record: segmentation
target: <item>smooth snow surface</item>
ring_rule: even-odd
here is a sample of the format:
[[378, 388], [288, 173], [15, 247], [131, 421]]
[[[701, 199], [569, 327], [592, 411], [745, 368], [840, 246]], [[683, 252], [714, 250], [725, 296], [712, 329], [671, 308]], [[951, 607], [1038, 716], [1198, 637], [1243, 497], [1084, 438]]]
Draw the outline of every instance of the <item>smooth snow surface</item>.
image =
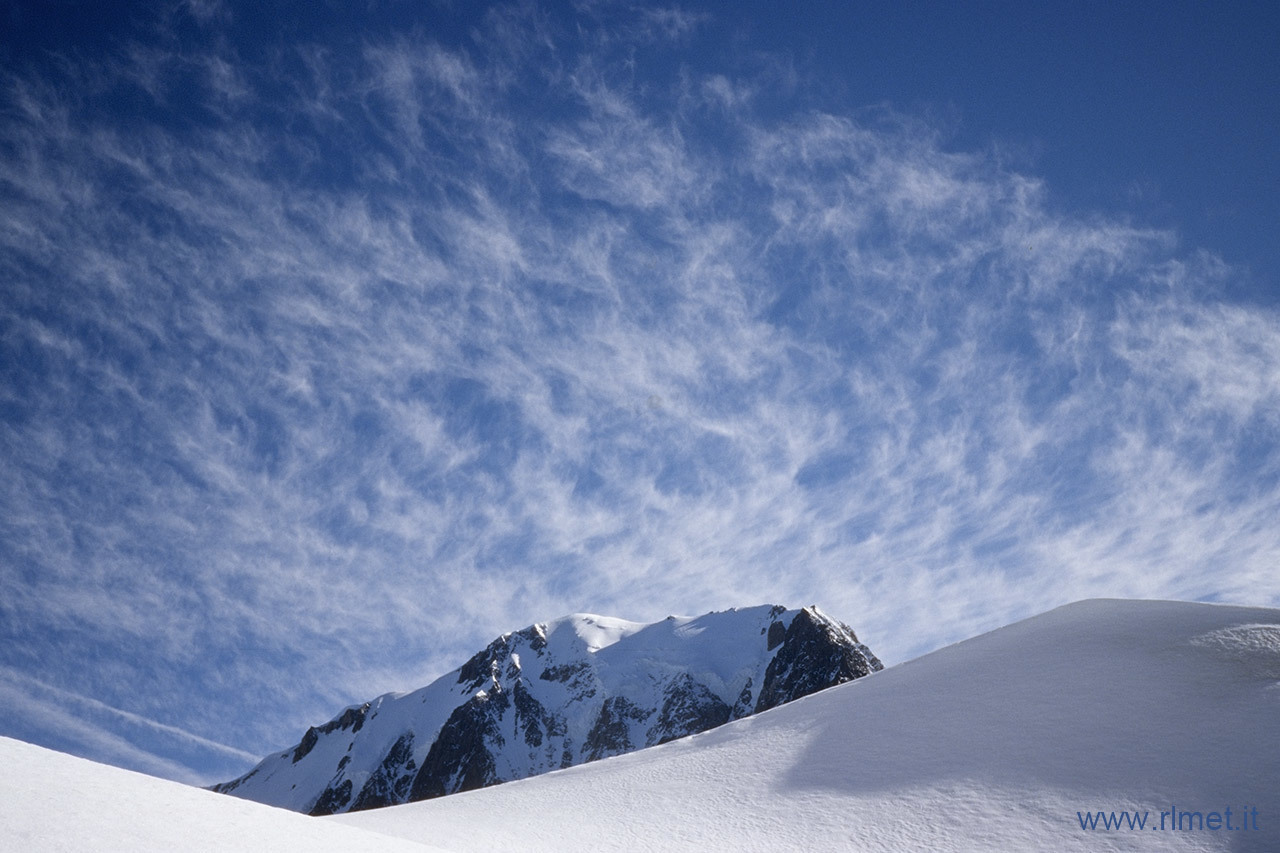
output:
[[[327, 823], [431, 841], [459, 851], [815, 850], [920, 851], [1280, 850], [1280, 611], [1200, 604], [1105, 600], [1076, 603], [692, 738], [519, 782], [429, 801], [324, 819]], [[1243, 811], [1256, 808], [1258, 830], [1151, 830], [1171, 807], [1205, 814], [1230, 808], [1237, 827]], [[1148, 830], [1081, 830], [1077, 812], [1147, 811]]]
[[323, 823], [309, 817], [66, 755], [0, 736], [0, 850], [30, 853], [49, 851], [155, 853], [214, 851], [289, 851], [348, 853], [352, 851], [386, 851], [390, 853], [439, 853], [440, 848], [350, 827]]

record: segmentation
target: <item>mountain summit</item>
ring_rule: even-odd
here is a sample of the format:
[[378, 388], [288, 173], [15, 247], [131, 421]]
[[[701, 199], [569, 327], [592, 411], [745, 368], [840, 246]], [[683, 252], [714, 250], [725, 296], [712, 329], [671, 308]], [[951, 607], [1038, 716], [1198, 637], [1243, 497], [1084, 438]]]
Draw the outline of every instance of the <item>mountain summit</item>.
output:
[[632, 751], [694, 734], [882, 669], [882, 664], [848, 627], [812, 606], [797, 610], [765, 605], [645, 624], [589, 614], [576, 614], [502, 635], [456, 670], [411, 694], [389, 694], [346, 709], [324, 725], [309, 728], [295, 747], [270, 755], [243, 777], [213, 786], [215, 791], [315, 815], [364, 810], [485, 787]]

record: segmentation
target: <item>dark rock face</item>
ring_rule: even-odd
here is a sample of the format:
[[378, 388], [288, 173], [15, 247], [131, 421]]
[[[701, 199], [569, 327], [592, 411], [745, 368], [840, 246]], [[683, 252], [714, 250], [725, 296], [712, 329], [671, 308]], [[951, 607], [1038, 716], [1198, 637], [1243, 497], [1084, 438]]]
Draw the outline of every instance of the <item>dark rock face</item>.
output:
[[586, 761], [593, 761], [631, 751], [637, 748], [630, 738], [630, 721], [643, 721], [648, 716], [647, 712], [623, 697], [615, 696], [605, 700], [595, 724], [586, 738]]
[[521, 680], [517, 680], [513, 686], [512, 693], [515, 712], [515, 725], [517, 732], [521, 733], [526, 744], [530, 747], [537, 748], [557, 737], [563, 738], [566, 733], [565, 722], [549, 712], [533, 695]]
[[[813, 693], [819, 690], [855, 679], [883, 669], [883, 665], [868, 648], [860, 643], [853, 631], [843, 624], [821, 617], [811, 608], [805, 608], [794, 617], [786, 631], [780, 648], [768, 666], [754, 710], [759, 712]], [[775, 622], [771, 627], [770, 635], [779, 624]]]
[[294, 751], [292, 760], [295, 764], [311, 752], [322, 734], [328, 734], [340, 730], [350, 730], [354, 734], [360, 732], [370, 708], [370, 704], [366, 703], [362, 706], [348, 708], [338, 717], [319, 727], [310, 727]]
[[731, 711], [730, 719], [738, 719], [752, 713], [753, 679], [748, 678]]
[[212, 789], [320, 815], [368, 809], [471, 790], [608, 757], [694, 734], [882, 669], [881, 663], [848, 627], [813, 608], [797, 610], [765, 606], [643, 626], [584, 614], [502, 635], [452, 673], [411, 694], [388, 694], [371, 703], [347, 708], [334, 720], [307, 729], [297, 746], [270, 756], [249, 774]]
[[786, 636], [786, 630], [781, 622], [773, 622], [769, 627], [767, 639], [767, 647], [770, 652], [785, 640]]
[[453, 712], [432, 745], [411, 787], [409, 799], [415, 801], [488, 786], [503, 781], [496, 773], [494, 759], [489, 749], [490, 744], [502, 746], [505, 742], [497, 723], [511, 703], [507, 693], [498, 689], [492, 693], [477, 695]]
[[460, 668], [457, 683], [471, 690], [476, 690], [493, 680], [498, 673], [498, 667], [508, 649], [508, 636], [504, 635], [471, 658]]
[[655, 727], [650, 729], [646, 745], [651, 746], [707, 730], [722, 725], [731, 719], [732, 709], [705, 686], [697, 682], [687, 673], [676, 679], [668, 689]]
[[575, 682], [577, 678], [590, 670], [589, 664], [584, 662], [570, 664], [558, 665], [547, 667], [538, 677], [543, 680], [565, 683]]
[[321, 816], [335, 814], [342, 810], [351, 799], [352, 785], [351, 780], [345, 780], [338, 785], [326, 788], [309, 813], [315, 816]]
[[292, 760], [295, 764], [311, 752], [318, 741], [318, 733], [316, 727], [309, 727], [298, 745], [294, 750]]
[[349, 811], [358, 811], [381, 807], [406, 801], [417, 766], [413, 758], [414, 734], [409, 732], [401, 736], [390, 749], [380, 765], [361, 790]]

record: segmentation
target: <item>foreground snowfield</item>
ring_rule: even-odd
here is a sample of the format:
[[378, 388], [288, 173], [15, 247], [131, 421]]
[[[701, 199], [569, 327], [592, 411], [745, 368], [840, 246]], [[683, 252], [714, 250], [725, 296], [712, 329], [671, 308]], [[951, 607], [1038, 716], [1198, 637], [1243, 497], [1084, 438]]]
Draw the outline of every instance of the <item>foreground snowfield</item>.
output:
[[[1280, 850], [1280, 610], [1183, 603], [1100, 600], [1070, 605], [693, 738], [524, 781], [431, 801], [324, 819], [464, 851], [807, 850], [919, 851]], [[1205, 814], [1231, 809], [1232, 830], [1159, 831], [1160, 812], [1172, 809]], [[1082, 830], [1076, 812], [1148, 811], [1146, 830]], [[1243, 812], [1257, 808], [1257, 829], [1242, 830]]]
[[[1280, 610], [1166, 602], [1091, 601], [1074, 604], [692, 738], [527, 780], [424, 802], [329, 818], [312, 818], [104, 766], [0, 737], [0, 850], [188, 850], [426, 850], [481, 851], [800, 850], [921, 851], [1280, 850]], [[1231, 814], [1235, 827], [1255, 808], [1258, 829], [1159, 831], [1161, 810]], [[1147, 830], [1082, 831], [1076, 812], [1147, 811]]]
[[313, 851], [317, 853], [346, 853], [350, 851], [386, 851], [390, 853], [441, 853], [438, 848], [401, 839], [388, 838], [351, 827], [322, 824], [313, 818], [66, 755], [0, 736], [0, 850], [27, 853], [54, 851], [109, 853], [201, 853], [205, 851]]

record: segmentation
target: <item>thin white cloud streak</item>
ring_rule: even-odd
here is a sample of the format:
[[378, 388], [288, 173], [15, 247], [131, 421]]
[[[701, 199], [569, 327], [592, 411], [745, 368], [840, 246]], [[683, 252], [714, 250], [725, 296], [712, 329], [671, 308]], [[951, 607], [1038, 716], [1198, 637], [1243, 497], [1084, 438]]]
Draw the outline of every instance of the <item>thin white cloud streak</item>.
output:
[[[260, 756], [203, 738], [179, 728], [112, 707], [94, 699], [48, 685], [10, 668], [0, 669], [0, 704], [9, 718], [23, 720], [22, 734], [57, 738], [61, 746], [88, 751], [95, 758], [190, 784], [208, 784], [219, 780], [193, 774], [189, 766], [163, 756], [164, 749], [198, 753], [227, 769], [254, 764]], [[151, 741], [152, 749], [137, 745], [136, 740]], [[123, 730], [127, 735], [112, 734], [112, 729]]]
[[[462, 51], [409, 37], [368, 45], [358, 63], [341, 66], [319, 46], [299, 49], [301, 71], [265, 103], [263, 74], [229, 54], [184, 59], [235, 85], [211, 86], [217, 120], [199, 133], [112, 121], [43, 80], [10, 80], [15, 119], [1, 138], [0, 270], [13, 285], [0, 340], [26, 360], [0, 391], [21, 416], [3, 421], [1, 613], [17, 641], [6, 663], [51, 685], [79, 683], [109, 705], [257, 752], [281, 746], [343, 704], [440, 675], [496, 633], [576, 609], [646, 618], [768, 601], [823, 604], [892, 661], [1082, 596], [1130, 594], [1280, 603], [1272, 519], [1280, 509], [1275, 436], [1280, 318], [1197, 292], [1231, 274], [1208, 260], [1177, 258], [1169, 234], [1053, 214], [1040, 184], [981, 155], [945, 153], [933, 132], [890, 116], [875, 124], [811, 111], [768, 121], [751, 112], [753, 80], [677, 80], [669, 104], [622, 82], [606, 38], [548, 48], [542, 25], [516, 17], [489, 22], [498, 36]], [[143, 65], [94, 71], [165, 98], [162, 52]], [[191, 691], [191, 708], [176, 717], [158, 713], [180, 691]], [[550, 99], [533, 117], [525, 101]]]
[[168, 725], [115, 708], [99, 701], [48, 685], [6, 668], [2, 674], [8, 681], [20, 683], [25, 688], [22, 692], [27, 696], [37, 693], [49, 694], [62, 708], [82, 707], [90, 712], [110, 715], [132, 724], [150, 729], [159, 734], [183, 741], [195, 747], [221, 754], [225, 757], [242, 761], [252, 761], [259, 757], [236, 748], [212, 741], [176, 727]]

